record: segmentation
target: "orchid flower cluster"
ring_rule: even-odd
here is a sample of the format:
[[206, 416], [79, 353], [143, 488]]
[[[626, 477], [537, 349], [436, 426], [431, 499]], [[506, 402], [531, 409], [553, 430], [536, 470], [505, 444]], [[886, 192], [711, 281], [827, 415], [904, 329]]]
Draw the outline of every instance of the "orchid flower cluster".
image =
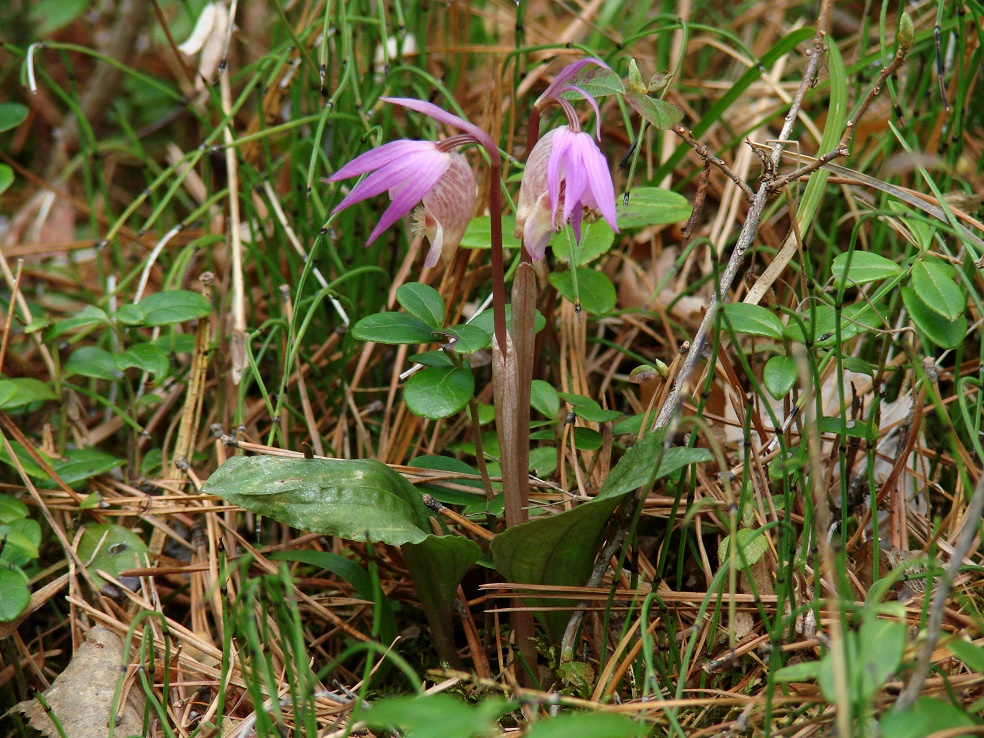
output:
[[[448, 264], [463, 236], [475, 210], [476, 184], [472, 170], [457, 148], [474, 142], [486, 150], [493, 169], [492, 196], [497, 195], [500, 155], [490, 136], [475, 125], [430, 103], [409, 98], [381, 98], [386, 102], [415, 110], [462, 132], [438, 142], [406, 140], [394, 141], [361, 155], [341, 168], [328, 181], [332, 183], [360, 175], [367, 174], [332, 211], [333, 216], [345, 208], [387, 191], [392, 202], [371, 232], [366, 245], [373, 243], [384, 230], [420, 205], [412, 216], [415, 235], [426, 235], [431, 245], [424, 266], [433, 267], [441, 260]], [[515, 235], [522, 239], [526, 253], [534, 260], [542, 260], [551, 235], [570, 221], [576, 241], [580, 242], [584, 209], [597, 210], [617, 233], [614, 187], [607, 163], [590, 134], [581, 131], [579, 117], [563, 93], [575, 90], [592, 105], [596, 116], [596, 135], [600, 141], [600, 110], [593, 97], [570, 81], [589, 63], [608, 68], [599, 59], [583, 59], [565, 68], [534, 103], [534, 120], [538, 122], [541, 111], [556, 103], [566, 113], [567, 123], [544, 134], [529, 153], [517, 202]], [[494, 222], [500, 213], [491, 212]], [[497, 230], [493, 224], [493, 242]]]

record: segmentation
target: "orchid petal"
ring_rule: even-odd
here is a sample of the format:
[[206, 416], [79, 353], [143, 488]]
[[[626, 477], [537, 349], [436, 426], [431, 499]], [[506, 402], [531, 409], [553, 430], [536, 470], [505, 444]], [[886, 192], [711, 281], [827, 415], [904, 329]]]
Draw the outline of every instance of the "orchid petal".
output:
[[346, 164], [328, 178], [328, 182], [332, 183], [382, 168], [394, 161], [406, 156], [424, 151], [437, 149], [433, 142], [402, 139], [384, 144], [379, 147], [366, 152]]
[[[560, 127], [555, 133], [547, 167], [547, 184], [552, 211], [551, 216], [551, 225], [556, 228], [556, 213], [559, 199], [560, 183], [566, 176], [566, 167], [569, 151], [573, 142], [573, 133], [566, 127]], [[566, 193], [565, 202], [570, 198]]]
[[354, 204], [397, 187], [423, 170], [436, 169], [439, 177], [446, 170], [450, 162], [448, 155], [433, 148], [428, 152], [420, 152], [409, 155], [402, 160], [391, 164], [370, 174], [355, 187], [332, 211], [333, 215]]
[[406, 184], [397, 194], [374, 228], [367, 241], [367, 245], [371, 244], [385, 229], [392, 225], [409, 212], [436, 183], [444, 173], [448, 166], [442, 168], [428, 168], [421, 170], [417, 176], [407, 179]]
[[424, 263], [425, 268], [430, 268], [436, 266], [442, 254], [444, 242], [444, 230], [440, 221], [437, 221], [435, 233], [431, 239], [430, 248]]
[[445, 110], [434, 104], [425, 101], [409, 98], [396, 98], [382, 97], [383, 101], [423, 113], [443, 123], [468, 133], [487, 151], [492, 162], [496, 164], [501, 161], [496, 144], [486, 132], [477, 126]]
[[600, 142], [601, 138], [601, 116], [600, 109], [594, 97], [579, 87], [574, 85], [565, 85], [560, 91], [561, 93], [570, 90], [575, 91], [582, 95], [593, 108], [596, 116], [596, 137]]
[[614, 231], [618, 233], [614, 187], [611, 176], [605, 158], [592, 142], [593, 151], [585, 157], [584, 163], [586, 171], [588, 184], [594, 202], [589, 204], [598, 209]]
[[546, 248], [553, 230], [551, 223], [551, 215], [556, 209], [550, 209], [548, 193], [544, 193], [537, 199], [532, 212], [525, 222], [522, 234], [524, 248], [534, 260], [540, 260], [544, 258]]

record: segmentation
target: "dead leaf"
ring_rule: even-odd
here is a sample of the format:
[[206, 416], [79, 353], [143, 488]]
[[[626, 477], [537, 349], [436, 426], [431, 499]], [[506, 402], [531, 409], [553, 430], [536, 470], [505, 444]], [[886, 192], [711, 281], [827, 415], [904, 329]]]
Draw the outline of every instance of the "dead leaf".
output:
[[[51, 711], [56, 717], [66, 738], [105, 738], [123, 658], [123, 642], [117, 635], [106, 627], [97, 625], [91, 629], [70, 663], [43, 695]], [[141, 735], [143, 731], [143, 705], [135, 689], [130, 694], [114, 733], [119, 736]], [[31, 726], [50, 738], [59, 737], [59, 731], [38, 700], [34, 699], [19, 703], [14, 707], [26, 715]]]

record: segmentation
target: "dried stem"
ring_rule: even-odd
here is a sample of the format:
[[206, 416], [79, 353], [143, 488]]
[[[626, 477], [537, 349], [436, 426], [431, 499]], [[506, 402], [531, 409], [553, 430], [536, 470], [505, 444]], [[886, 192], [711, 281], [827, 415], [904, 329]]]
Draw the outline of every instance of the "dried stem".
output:
[[701, 157], [705, 162], [709, 162], [719, 169], [744, 193], [747, 200], [752, 201], [756, 194], [748, 184], [735, 173], [726, 162], [712, 154], [705, 146], [695, 139], [691, 131], [677, 123], [670, 129], [675, 133]]

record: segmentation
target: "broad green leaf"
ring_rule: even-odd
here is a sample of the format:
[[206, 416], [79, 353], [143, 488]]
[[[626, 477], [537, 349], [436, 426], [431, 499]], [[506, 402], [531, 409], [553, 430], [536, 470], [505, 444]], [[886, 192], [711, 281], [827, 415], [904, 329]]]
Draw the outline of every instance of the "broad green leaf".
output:
[[87, 525], [77, 545], [77, 555], [86, 567], [97, 586], [107, 583], [96, 571], [101, 570], [118, 579], [121, 572], [131, 569], [146, 566], [145, 555], [149, 549], [139, 535], [126, 527], [109, 523]]
[[807, 661], [783, 667], [776, 671], [773, 676], [774, 682], [803, 682], [816, 680], [819, 674], [820, 666], [820, 662], [816, 661]]
[[418, 353], [408, 357], [410, 362], [429, 367], [452, 367], [453, 363], [447, 354], [439, 350], [431, 351]]
[[640, 738], [650, 732], [647, 722], [637, 722], [619, 713], [587, 712], [565, 714], [551, 719], [540, 719], [526, 731], [526, 738]]
[[135, 345], [123, 352], [112, 355], [116, 366], [121, 371], [131, 368], [135, 368], [159, 378], [167, 375], [170, 369], [170, 362], [166, 353], [156, 345], [149, 343]]
[[[802, 313], [797, 320], [791, 318], [784, 328], [784, 335], [794, 342], [823, 347], [833, 346], [837, 340], [837, 314], [834, 308], [825, 304], [815, 305], [814, 311]], [[871, 306], [867, 301], [844, 306], [840, 318], [840, 340], [844, 342], [865, 331], [882, 325], [884, 318], [882, 305]], [[806, 336], [798, 320], [804, 320], [806, 328]]]
[[145, 318], [144, 310], [139, 305], [128, 303], [121, 306], [113, 315], [114, 320], [124, 325], [143, 325]]
[[902, 267], [889, 259], [879, 254], [859, 251], [840, 253], [832, 262], [832, 273], [838, 280], [838, 284], [845, 279], [845, 269], [847, 286], [866, 284], [897, 276], [902, 272]]
[[[485, 331], [491, 336], [494, 332], [494, 317], [492, 308], [484, 311], [470, 321], [470, 325], [478, 327]], [[534, 322], [535, 332], [538, 333], [546, 326], [546, 318], [537, 310], [534, 317]], [[505, 308], [507, 327], [511, 330], [511, 303]]]
[[555, 388], [549, 383], [543, 380], [534, 379], [532, 382], [531, 393], [531, 407], [547, 417], [553, 419], [557, 417], [560, 407], [560, 398]]
[[579, 266], [587, 264], [610, 250], [614, 242], [615, 233], [604, 219], [589, 223], [585, 223], [582, 229], [582, 237], [579, 244], [574, 243], [573, 234], [567, 229], [563, 229], [554, 234], [549, 243], [555, 259], [563, 263], [570, 263], [573, 248], [575, 265]]
[[984, 647], [974, 644], [959, 637], [955, 637], [946, 643], [947, 648], [959, 659], [973, 671], [980, 673], [984, 673]]
[[8, 164], [0, 164], [0, 194], [6, 191], [14, 181], [15, 178], [13, 170]]
[[675, 192], [657, 187], [641, 187], [631, 191], [629, 203], [625, 208], [619, 201], [617, 211], [617, 225], [622, 230], [674, 223], [687, 220], [691, 215], [692, 207], [686, 198]]
[[229, 459], [210, 476], [203, 488], [203, 493], [216, 495], [235, 505], [299, 529], [356, 540], [368, 540], [394, 545], [422, 542], [430, 533], [429, 510], [422, 504], [420, 493], [400, 475], [376, 460], [290, 459], [266, 456], [236, 456]]
[[[623, 93], [625, 89], [621, 79], [614, 70], [596, 65], [585, 65], [568, 83], [577, 87], [596, 98], [614, 94]], [[570, 90], [560, 94], [561, 98], [572, 100], [584, 100], [583, 96], [578, 91]]]
[[208, 300], [200, 294], [185, 290], [170, 290], [149, 295], [143, 298], [138, 304], [143, 313], [143, 325], [150, 327], [174, 324], [202, 318], [211, 314], [212, 308]]
[[29, 509], [22, 501], [10, 495], [0, 494], [0, 523], [7, 523], [13, 520], [29, 517]]
[[602, 435], [597, 431], [583, 427], [576, 427], [574, 430], [574, 439], [575, 447], [580, 450], [591, 451], [601, 448], [603, 441]]
[[79, 18], [89, 6], [88, 0], [40, 0], [30, 6], [31, 18], [38, 24], [36, 31], [38, 37], [48, 36]]
[[763, 384], [772, 397], [779, 399], [788, 394], [797, 381], [798, 374], [795, 361], [791, 356], [774, 356], [767, 361], [763, 371]]
[[[569, 586], [582, 586], [589, 574], [607, 522], [622, 497], [616, 496], [585, 503], [559, 514], [540, 516], [526, 523], [509, 528], [497, 535], [490, 544], [496, 570], [510, 582], [521, 584], [539, 584]], [[575, 605], [573, 600], [523, 598], [534, 610], [552, 643], [559, 642], [570, 615], [569, 611], [543, 610], [547, 607], [569, 607]]]
[[64, 366], [64, 372], [66, 376], [76, 375], [112, 381], [120, 377], [120, 372], [117, 368], [112, 354], [105, 350], [94, 346], [83, 346], [72, 352]]
[[529, 460], [530, 470], [540, 478], [546, 478], [553, 474], [557, 467], [557, 449], [551, 446], [543, 446], [536, 448], [530, 450]]
[[455, 337], [455, 340], [451, 349], [460, 354], [470, 354], [489, 346], [491, 338], [490, 334], [483, 329], [473, 324], [462, 324], [450, 328], [446, 328], [445, 332]]
[[576, 267], [577, 283], [575, 289], [574, 276], [571, 270], [550, 273], [549, 281], [568, 301], [576, 303], [579, 298], [582, 308], [587, 312], [594, 315], [601, 315], [609, 312], [615, 308], [617, 299], [615, 287], [605, 273], [584, 267]]
[[[10, 444], [21, 467], [26, 474], [36, 479], [47, 480], [48, 476], [44, 469], [35, 462], [33, 458], [21, 444], [15, 441], [11, 441]], [[12, 467], [16, 467], [10, 456], [5, 444], [0, 446], [0, 462], [4, 463]]]
[[51, 340], [69, 332], [83, 328], [88, 328], [100, 325], [108, 324], [109, 320], [107, 313], [95, 305], [87, 305], [77, 315], [55, 322], [46, 334], [46, 339]]
[[54, 470], [64, 482], [70, 486], [120, 467], [125, 464], [125, 460], [99, 450], [91, 448], [66, 450], [65, 458], [51, 462]]
[[772, 338], [778, 340], [782, 340], [784, 327], [782, 323], [774, 312], [763, 306], [749, 303], [739, 302], [724, 304], [721, 309], [724, 316], [736, 332], [751, 335]]
[[0, 133], [13, 129], [23, 123], [29, 112], [27, 107], [19, 103], [4, 102], [6, 103], [0, 103]]
[[442, 639], [449, 651], [454, 651], [453, 617], [453, 606], [458, 586], [466, 573], [482, 555], [482, 550], [475, 542], [467, 538], [451, 535], [441, 536], [429, 535], [421, 543], [406, 543], [400, 548], [409, 573], [435, 639]]
[[474, 706], [453, 697], [449, 694], [440, 693], [415, 697], [409, 696], [389, 697], [373, 701], [372, 706], [359, 715], [368, 724], [380, 730], [398, 731], [409, 738], [469, 738], [498, 734], [496, 720], [515, 706], [496, 698], [484, 698]]
[[969, 728], [968, 732], [958, 738], [967, 738], [978, 733], [972, 730], [978, 725], [973, 717], [949, 702], [934, 697], [924, 696], [917, 699], [913, 705], [906, 710], [899, 712], [888, 710], [879, 722], [880, 731], [882, 736], [894, 738], [925, 738], [940, 731], [963, 728]]
[[33, 403], [58, 399], [58, 395], [54, 393], [48, 384], [40, 380], [29, 377], [22, 377], [9, 379], [0, 379], [0, 408], [8, 410], [25, 406]]
[[19, 569], [0, 567], [0, 622], [13, 621], [29, 606], [31, 594], [27, 584], [27, 578]]
[[25, 566], [31, 561], [39, 557], [39, 548], [41, 541], [41, 528], [38, 522], [30, 518], [20, 518], [0, 525], [0, 541], [5, 541], [3, 549], [0, 553], [0, 562], [16, 566]]
[[411, 315], [394, 312], [373, 314], [361, 319], [355, 324], [352, 333], [357, 340], [387, 344], [425, 344], [434, 342], [433, 329], [426, 323]]
[[951, 266], [937, 260], [916, 261], [912, 269], [910, 285], [925, 305], [949, 321], [955, 321], [965, 313], [967, 299], [960, 287], [954, 281], [954, 271]]
[[664, 428], [654, 431], [648, 432], [631, 447], [617, 463], [606, 478], [596, 498], [621, 497], [628, 493], [645, 486], [651, 485], [655, 480], [669, 475], [691, 464], [707, 462], [714, 457], [709, 450], [701, 448], [673, 447], [663, 452], [663, 443], [666, 432]]
[[[473, 249], [489, 249], [491, 245], [491, 220], [489, 216], [479, 216], [472, 218], [458, 247]], [[512, 230], [508, 225], [509, 221], [504, 219], [502, 237], [503, 247], [507, 249], [518, 249], [522, 246], [520, 240], [514, 236]]]
[[907, 624], [898, 621], [867, 617], [862, 624], [858, 632], [860, 661], [859, 668], [863, 695], [873, 694], [892, 676], [902, 663], [903, 654], [907, 641]]
[[410, 411], [419, 416], [435, 419], [450, 417], [464, 408], [474, 393], [474, 377], [469, 369], [451, 366], [444, 367], [429, 367], [417, 372], [410, 377], [404, 389], [404, 399]]
[[[748, 565], [752, 565], [758, 562], [768, 549], [768, 543], [766, 537], [755, 530], [747, 528], [743, 528], [736, 531], [736, 537], [740, 550], [743, 554]], [[732, 553], [731, 536], [729, 535], [722, 538], [718, 547], [718, 559], [722, 566], [728, 562]], [[736, 565], [742, 569], [742, 560], [738, 551], [734, 551]]]
[[406, 311], [432, 328], [437, 329], [443, 327], [446, 313], [444, 301], [436, 289], [422, 283], [412, 282], [401, 285], [397, 290], [396, 296], [399, 303]]
[[936, 310], [926, 304], [917, 291], [907, 287], [901, 287], [903, 301], [915, 326], [934, 344], [945, 349], [955, 349], [965, 341], [967, 335], [968, 327], [966, 318], [962, 315], [954, 320], [947, 319]]
[[[273, 561], [287, 561], [305, 564], [332, 572], [352, 585], [357, 596], [370, 602], [375, 602], [375, 596], [372, 579], [368, 572], [350, 559], [332, 552], [311, 550], [289, 550], [274, 552], [267, 557]], [[379, 640], [386, 644], [391, 643], [398, 633], [391, 600], [380, 592], [380, 621]]]
[[624, 100], [635, 109], [637, 113], [655, 128], [662, 130], [668, 129], [681, 121], [684, 113], [678, 108], [668, 102], [633, 91], [628, 91], [623, 96]]
[[817, 419], [817, 427], [820, 432], [826, 434], [840, 435], [843, 430], [845, 436], [866, 440], [872, 444], [877, 441], [878, 431], [877, 427], [869, 427], [869, 423], [848, 418], [845, 423], [839, 416], [824, 416]]

